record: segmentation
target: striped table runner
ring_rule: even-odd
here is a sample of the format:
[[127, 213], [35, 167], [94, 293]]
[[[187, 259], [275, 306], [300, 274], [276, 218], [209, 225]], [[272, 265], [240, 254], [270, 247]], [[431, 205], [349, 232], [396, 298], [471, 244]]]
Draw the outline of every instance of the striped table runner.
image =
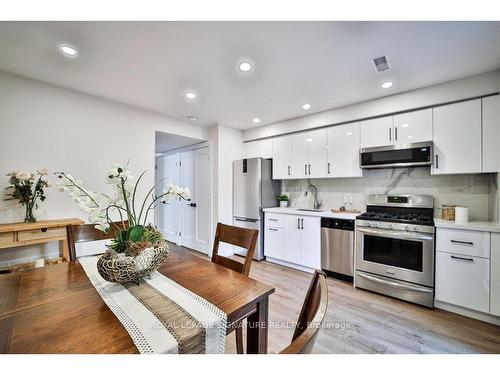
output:
[[141, 280], [140, 285], [133, 283], [120, 284], [107, 282], [99, 274], [97, 270], [97, 256], [80, 258], [79, 260], [89, 279], [106, 304], [124, 326], [140, 353], [178, 353], [182, 354], [209, 353], [224, 353], [225, 347], [227, 315], [217, 307], [158, 272], [154, 272], [149, 279]]

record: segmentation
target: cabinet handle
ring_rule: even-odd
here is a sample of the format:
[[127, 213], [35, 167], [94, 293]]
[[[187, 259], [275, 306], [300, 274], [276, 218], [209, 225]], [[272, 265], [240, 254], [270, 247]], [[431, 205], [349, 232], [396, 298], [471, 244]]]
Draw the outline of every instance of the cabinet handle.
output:
[[288, 166], [288, 175], [290, 175], [290, 166]]
[[301, 219], [301, 229], [304, 229], [304, 224], [303, 226], [304, 220], [305, 219]]
[[308, 173], [310, 176], [311, 172], [311, 166], [309, 163], [308, 168]]
[[470, 262], [474, 262], [474, 259], [470, 258], [459, 257], [457, 256], [451, 255], [452, 260], [453, 259], [466, 261]]
[[279, 220], [274, 218], [269, 218], [269, 221], [273, 221], [277, 222]]
[[439, 167], [439, 161], [438, 154], [436, 154], [435, 157], [435, 169], [438, 169]]
[[398, 136], [397, 127], [395, 127], [395, 140], [397, 141], [398, 140]]
[[453, 240], [449, 240], [453, 243], [456, 243], [461, 244], [473, 246], [474, 244], [473, 242], [467, 241]]
[[297, 229], [300, 229], [300, 218], [298, 218], [297, 221]]
[[328, 163], [327, 166], [327, 173], [330, 174], [330, 163]]
[[305, 169], [304, 174], [307, 175], [307, 164], [305, 164]]
[[273, 231], [278, 231], [278, 229], [274, 228], [268, 228], [268, 230]]
[[393, 129], [389, 128], [389, 141], [392, 141], [392, 130]]

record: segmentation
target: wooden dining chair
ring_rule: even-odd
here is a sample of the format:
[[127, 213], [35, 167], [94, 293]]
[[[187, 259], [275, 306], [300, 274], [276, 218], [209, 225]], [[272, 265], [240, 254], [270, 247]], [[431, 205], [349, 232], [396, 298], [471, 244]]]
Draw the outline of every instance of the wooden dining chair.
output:
[[[259, 231], [257, 230], [238, 227], [218, 223], [217, 225], [212, 256], [212, 262], [223, 266], [248, 277], [250, 270], [257, 242]], [[237, 261], [220, 255], [218, 253], [220, 241], [222, 242], [247, 249], [247, 253], [243, 263]], [[242, 354], [244, 353], [243, 344], [243, 329], [240, 323], [235, 329], [237, 353]]]
[[128, 227], [128, 221], [111, 223], [109, 233], [105, 233], [95, 228], [95, 224], [67, 225], [67, 234], [69, 249], [70, 261], [76, 261], [76, 249], [75, 244], [78, 243], [90, 242], [102, 240], [111, 239], [115, 237], [118, 231], [117, 227], [121, 229], [123, 226]]
[[328, 303], [328, 290], [327, 286], [326, 275], [321, 271], [316, 270], [306, 295], [290, 345], [279, 353], [282, 354], [308, 354], [312, 352], [320, 327], [325, 317]]

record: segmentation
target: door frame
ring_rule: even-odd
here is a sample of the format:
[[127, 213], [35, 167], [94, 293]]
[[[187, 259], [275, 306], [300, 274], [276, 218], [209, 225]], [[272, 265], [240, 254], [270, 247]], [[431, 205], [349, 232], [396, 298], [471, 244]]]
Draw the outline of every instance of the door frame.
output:
[[[174, 149], [167, 152], [157, 153], [155, 155], [155, 186], [157, 183], [157, 171], [156, 167], [158, 158], [174, 154], [198, 149], [208, 147], [209, 186], [209, 234], [210, 232], [208, 255], [211, 257], [213, 249], [213, 243], [215, 235], [215, 227], [214, 206], [214, 148], [212, 140], [208, 140], [190, 146]], [[158, 226], [158, 211], [155, 205], [154, 225]]]

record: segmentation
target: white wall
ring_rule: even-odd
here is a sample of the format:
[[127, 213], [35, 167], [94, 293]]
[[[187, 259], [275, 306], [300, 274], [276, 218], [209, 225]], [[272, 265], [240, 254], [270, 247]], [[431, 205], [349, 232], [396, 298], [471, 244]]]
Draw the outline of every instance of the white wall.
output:
[[[243, 144], [242, 131], [221, 125], [217, 125], [210, 128], [209, 133], [209, 137], [213, 143], [214, 156], [213, 167], [213, 190], [215, 193], [213, 204], [214, 204], [214, 223], [220, 222], [226, 224], [233, 225], [233, 180], [232, 167], [233, 161], [243, 157]], [[222, 255], [229, 255], [233, 252], [231, 246], [221, 246], [219, 250]]]
[[[154, 181], [155, 130], [200, 139], [208, 139], [208, 129], [140, 109], [28, 79], [0, 72], [0, 177], [0, 186], [7, 186], [7, 178], [3, 175], [12, 169], [33, 171], [46, 166], [51, 172], [63, 170], [81, 178], [90, 190], [104, 191], [108, 188], [104, 181], [107, 171], [113, 162], [126, 162], [130, 157], [130, 165], [137, 177], [143, 169], [151, 171], [144, 176], [142, 194]], [[47, 191], [47, 200], [36, 213], [37, 220], [70, 217], [86, 218], [64, 192], [60, 193], [53, 187]], [[58, 251], [53, 243], [46, 246], [0, 250], [0, 266], [6, 265], [37, 258], [41, 254], [52, 256]], [[7, 203], [0, 199], [0, 223], [23, 221], [23, 209], [11, 209]], [[51, 181], [55, 183], [55, 176], [50, 176]]]
[[482, 74], [411, 91], [351, 105], [276, 123], [245, 131], [243, 135], [244, 141], [253, 140], [330, 125], [343, 123], [361, 119], [380, 116], [445, 103], [496, 93], [500, 91], [500, 70]]

